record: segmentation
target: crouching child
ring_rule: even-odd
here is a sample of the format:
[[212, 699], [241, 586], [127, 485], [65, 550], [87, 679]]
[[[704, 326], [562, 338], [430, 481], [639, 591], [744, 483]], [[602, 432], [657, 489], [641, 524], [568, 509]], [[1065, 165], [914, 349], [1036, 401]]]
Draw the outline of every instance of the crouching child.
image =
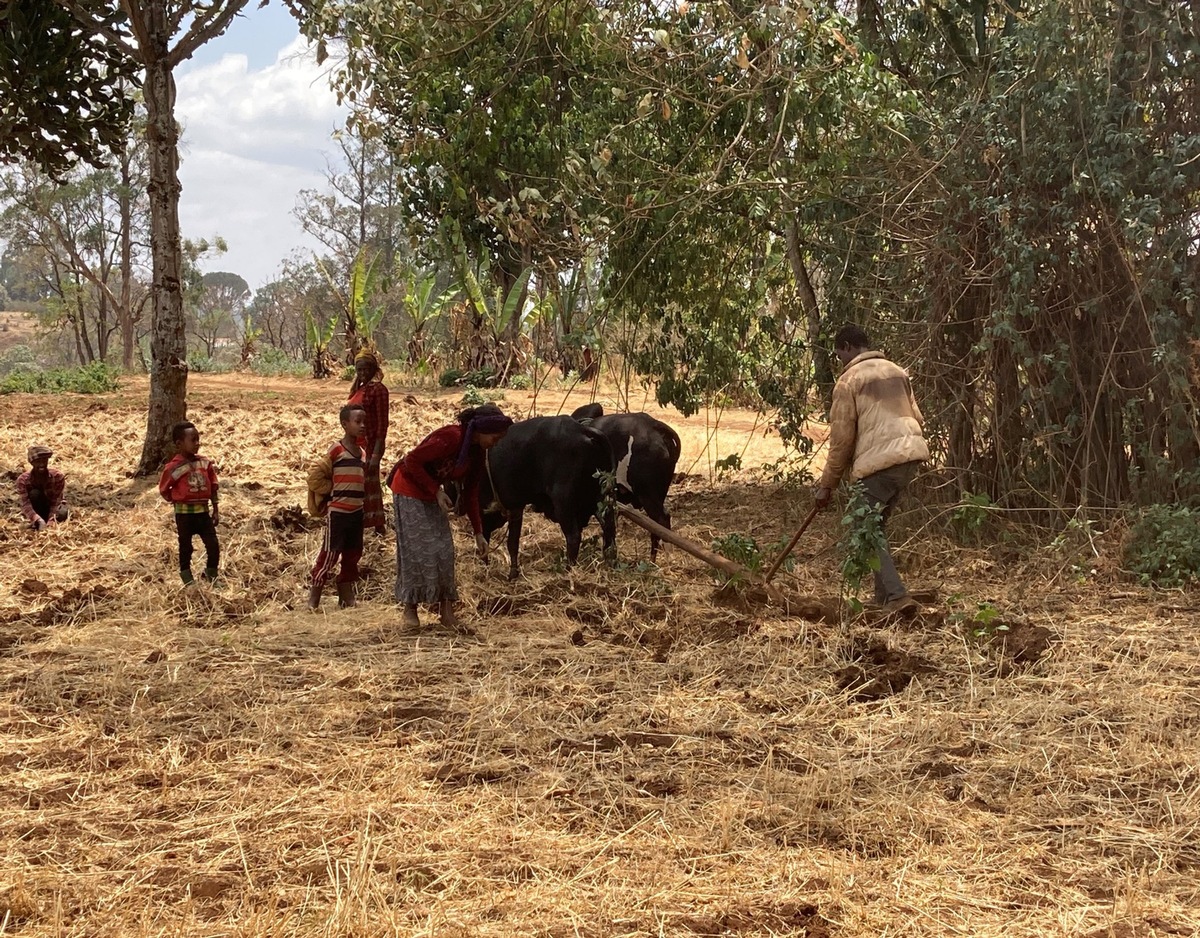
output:
[[195, 582], [191, 570], [194, 536], [199, 535], [206, 551], [205, 579], [212, 581], [217, 577], [220, 550], [215, 528], [219, 523], [217, 470], [211, 461], [199, 455], [200, 436], [194, 424], [184, 420], [173, 427], [172, 436], [178, 452], [168, 463], [160, 476], [159, 489], [161, 496], [173, 505], [179, 546], [179, 564], [181, 579], [186, 586]]
[[[355, 584], [358, 579], [358, 564], [363, 552], [364, 514], [364, 470], [363, 453], [356, 441], [364, 434], [366, 415], [362, 405], [348, 404], [340, 410], [340, 419], [344, 437], [332, 447], [324, 460], [318, 461], [310, 470], [308, 479], [310, 510], [316, 508], [316, 514], [326, 514], [328, 518], [323, 543], [312, 570], [309, 603], [311, 609], [318, 610], [325, 583], [340, 562], [336, 583], [340, 607], [355, 606]], [[326, 464], [328, 468], [328, 488], [325, 482]]]

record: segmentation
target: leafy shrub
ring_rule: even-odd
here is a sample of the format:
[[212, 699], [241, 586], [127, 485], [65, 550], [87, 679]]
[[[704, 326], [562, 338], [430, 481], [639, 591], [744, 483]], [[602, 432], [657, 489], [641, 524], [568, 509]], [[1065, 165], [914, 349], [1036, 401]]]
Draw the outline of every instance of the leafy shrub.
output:
[[452, 369], [444, 370], [439, 376], [438, 381], [440, 387], [452, 387], [457, 385], [464, 372], [460, 369]]
[[305, 363], [296, 361], [284, 351], [272, 346], [266, 346], [251, 361], [250, 369], [254, 374], [266, 377], [291, 376], [303, 377], [309, 374], [309, 366]]
[[[714, 539], [711, 543], [711, 550], [745, 567], [752, 573], [763, 573], [786, 546], [788, 538], [783, 537], [771, 544], [761, 548], [754, 536], [732, 533]], [[790, 571], [795, 567], [794, 555], [789, 555], [782, 565], [782, 569]], [[721, 580], [727, 579], [727, 574], [714, 569], [712, 574]]]
[[118, 370], [101, 362], [94, 362], [86, 366], [38, 371], [22, 368], [7, 375], [0, 384], [0, 393], [83, 393], [87, 394], [111, 392], [119, 389]]
[[354, 365], [346, 365], [343, 369], [339, 376], [339, 379], [344, 382], [352, 382], [356, 375], [356, 369]]
[[501, 401], [505, 399], [504, 391], [499, 389], [482, 389], [474, 385], [468, 384], [460, 403], [465, 407], [477, 407], [491, 401]]
[[190, 355], [188, 361], [189, 371], [197, 373], [228, 373], [233, 370], [232, 365], [228, 362], [202, 354]]
[[5, 375], [15, 370], [21, 369], [26, 370], [41, 370], [36, 367], [36, 358], [32, 350], [28, 345], [18, 344], [0, 354], [0, 375]]
[[515, 390], [530, 390], [533, 386], [533, 380], [529, 375], [521, 373], [511, 375], [508, 381], [508, 388]]
[[478, 388], [491, 387], [495, 386], [498, 380], [496, 373], [490, 368], [482, 368], [466, 372], [460, 376], [458, 383], [466, 385], [472, 385]]
[[1200, 578], [1200, 510], [1183, 506], [1159, 504], [1147, 508], [1133, 526], [1124, 546], [1124, 560], [1126, 567], [1144, 583], [1170, 587], [1178, 587]]
[[853, 487], [850, 501], [842, 521], [844, 529], [840, 547], [843, 558], [842, 565], [843, 582], [848, 593], [852, 596], [858, 592], [864, 578], [880, 569], [879, 551], [886, 543], [883, 532], [881, 508], [871, 501], [862, 485], [858, 484]]
[[951, 524], [962, 543], [976, 545], [980, 543], [983, 528], [988, 519], [989, 512], [994, 506], [989, 496], [985, 493], [964, 493], [958, 505], [951, 514]]

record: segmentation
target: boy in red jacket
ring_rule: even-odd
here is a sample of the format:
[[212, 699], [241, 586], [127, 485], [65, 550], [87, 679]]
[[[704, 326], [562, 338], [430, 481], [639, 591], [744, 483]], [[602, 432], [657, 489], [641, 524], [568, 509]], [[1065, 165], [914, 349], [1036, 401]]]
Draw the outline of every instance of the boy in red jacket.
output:
[[[184, 584], [189, 585], [195, 582], [191, 572], [194, 535], [199, 535], [206, 549], [206, 566], [203, 576], [210, 581], [216, 579], [219, 562], [219, 544], [215, 529], [219, 522], [217, 471], [211, 461], [198, 455], [200, 436], [194, 424], [185, 420], [174, 425], [172, 434], [178, 453], [166, 466], [160, 478], [159, 490], [164, 499], [173, 504], [179, 544], [180, 575]], [[210, 500], [212, 504], [211, 516], [208, 507]]]

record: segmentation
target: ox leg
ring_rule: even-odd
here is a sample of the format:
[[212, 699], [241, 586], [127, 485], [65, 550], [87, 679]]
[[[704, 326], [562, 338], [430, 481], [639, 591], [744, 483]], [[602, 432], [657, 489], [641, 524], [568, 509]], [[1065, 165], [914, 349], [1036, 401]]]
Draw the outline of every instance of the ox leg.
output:
[[508, 519], [507, 546], [510, 559], [510, 565], [509, 580], [515, 580], [519, 575], [519, 543], [522, 530], [524, 509], [520, 508], [510, 511]]
[[[645, 509], [647, 516], [667, 529], [671, 529], [671, 518], [662, 501], [651, 505], [647, 505]], [[660, 538], [654, 534], [650, 534], [651, 545], [650, 558], [652, 563], [656, 563], [656, 559], [661, 542]]]
[[578, 559], [582, 538], [582, 528], [576, 520], [572, 519], [564, 522], [560, 525], [566, 541], [566, 559], [569, 566], [575, 565]]

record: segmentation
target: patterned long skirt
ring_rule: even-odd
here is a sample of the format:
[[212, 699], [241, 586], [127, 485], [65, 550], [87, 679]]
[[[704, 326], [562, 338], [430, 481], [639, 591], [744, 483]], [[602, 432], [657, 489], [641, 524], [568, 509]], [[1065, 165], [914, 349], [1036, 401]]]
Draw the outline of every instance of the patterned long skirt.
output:
[[380, 471], [378, 466], [367, 468], [364, 464], [364, 528], [376, 528], [382, 531], [386, 525], [380, 477]]
[[397, 554], [397, 570], [395, 586], [395, 600], [402, 605], [432, 603], [458, 600], [455, 577], [455, 553], [449, 519], [437, 503], [394, 494], [393, 499]]

